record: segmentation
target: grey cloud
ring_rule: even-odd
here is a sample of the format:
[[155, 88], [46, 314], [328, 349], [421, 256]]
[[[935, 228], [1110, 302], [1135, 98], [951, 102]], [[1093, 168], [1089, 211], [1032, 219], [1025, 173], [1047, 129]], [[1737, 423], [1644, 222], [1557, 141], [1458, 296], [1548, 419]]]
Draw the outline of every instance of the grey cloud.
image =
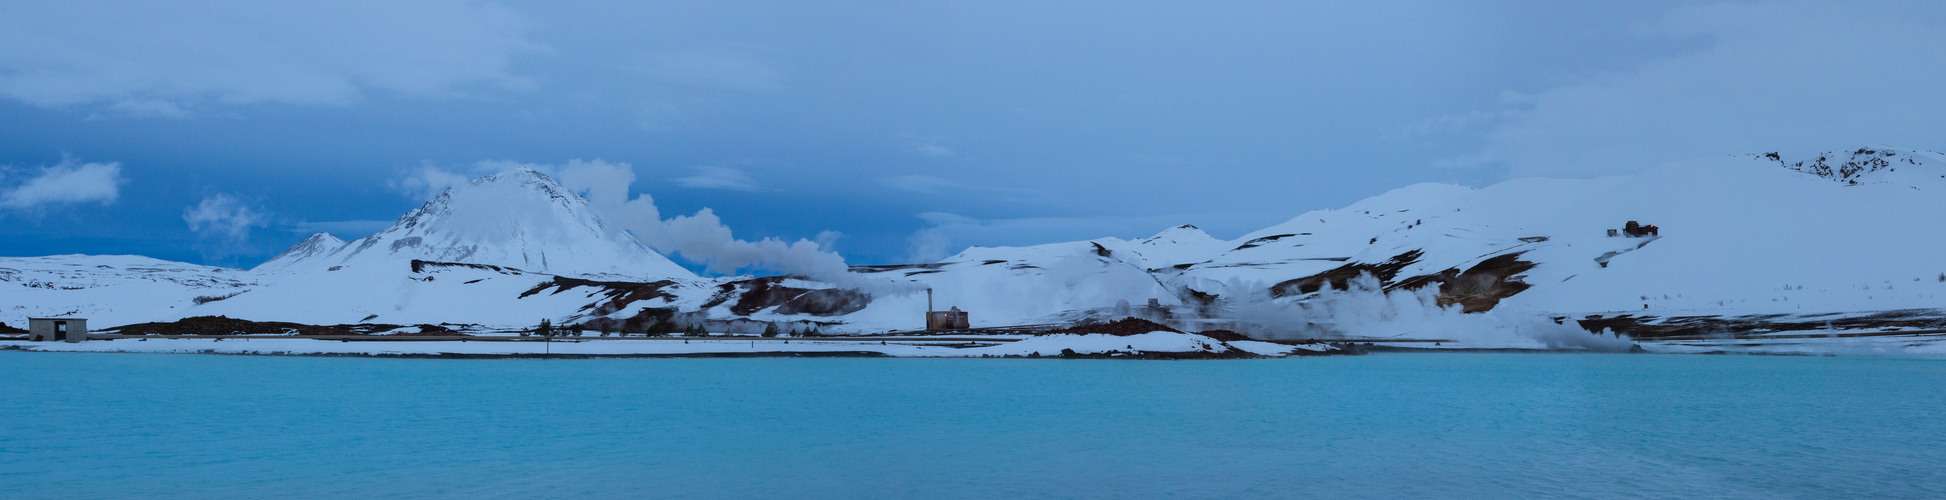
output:
[[370, 0], [278, 2], [212, 0], [193, 2], [121, 2], [106, 4], [11, 2], [0, 5], [0, 95], [41, 107], [99, 106], [103, 112], [133, 116], [181, 117], [200, 107], [254, 103], [343, 104], [375, 91], [417, 96], [451, 96], [475, 87], [510, 89], [531, 87], [533, 81], [510, 72], [510, 62], [516, 55], [546, 52], [547, 48], [526, 39], [527, 24], [519, 14], [502, 6], [461, 1], [397, 2]]
[[244, 204], [232, 196], [225, 194], [216, 194], [204, 198], [196, 205], [185, 209], [183, 218], [191, 231], [242, 240], [246, 236], [250, 228], [263, 225], [265, 219], [262, 213]]
[[942, 145], [943, 137], [924, 137], [907, 134], [900, 136], [907, 139], [912, 150], [926, 156], [937, 157], [948, 157], [953, 156], [957, 153], [952, 149]]
[[752, 57], [728, 54], [701, 52], [665, 52], [647, 56], [642, 64], [634, 68], [652, 80], [660, 83], [712, 90], [728, 90], [750, 92], [772, 91], [781, 88], [784, 78], [782, 73]]
[[908, 238], [908, 256], [916, 261], [938, 260], [971, 244], [1020, 246], [1108, 237], [1133, 238], [1147, 237], [1168, 228], [1184, 224], [1194, 224], [1220, 238], [1260, 228], [1258, 217], [1251, 214], [1208, 213], [1192, 214], [1166, 214], [1135, 216], [1085, 216], [1006, 218], [981, 219], [947, 212], [924, 212], [916, 215], [928, 225]]
[[1012, 202], [1041, 201], [1050, 197], [1049, 192], [1033, 188], [993, 186], [969, 183], [960, 180], [928, 175], [897, 175], [877, 178], [877, 182], [885, 187], [897, 190], [929, 195], [951, 194], [962, 195], [975, 195], [992, 200]]
[[476, 176], [468, 173], [477, 174], [499, 172], [491, 168], [506, 166], [482, 162], [466, 172], [457, 172], [443, 168], [428, 162], [410, 171], [402, 178], [396, 179], [391, 182], [393, 188], [404, 192], [420, 201], [428, 200], [449, 188], [467, 183]]
[[41, 168], [38, 174], [12, 187], [0, 191], [0, 208], [13, 209], [31, 209], [56, 204], [99, 202], [104, 204], [114, 202], [119, 196], [119, 187], [123, 182], [120, 163], [84, 163], [71, 159], [67, 159], [54, 166]]
[[267, 214], [227, 194], [220, 193], [204, 197], [197, 205], [185, 208], [182, 217], [189, 229], [198, 236], [201, 241], [196, 247], [209, 259], [222, 260], [230, 256], [250, 253], [248, 241], [252, 228], [266, 226]]
[[937, 194], [943, 189], [964, 185], [957, 181], [934, 176], [918, 175], [900, 175], [880, 178], [879, 183], [885, 186], [894, 189], [925, 194]]
[[387, 228], [396, 222], [391, 220], [343, 220], [341, 221], [308, 221], [292, 223], [286, 230], [291, 233], [304, 234], [312, 234], [320, 232], [328, 232], [345, 239], [352, 239], [376, 233]]
[[744, 191], [760, 191], [764, 189], [759, 187], [751, 177], [739, 170], [733, 168], [716, 166], [704, 166], [693, 169], [697, 172], [693, 175], [674, 179], [681, 186], [690, 188], [735, 190]]
[[926, 263], [935, 262], [948, 256], [951, 239], [945, 235], [943, 231], [936, 227], [926, 227], [914, 232], [907, 240], [908, 246], [907, 261], [914, 263]]
[[1655, 37], [1703, 37], [1709, 41], [1703, 48], [1534, 93], [1503, 95], [1500, 109], [1428, 123], [1427, 129], [1490, 118], [1480, 150], [1439, 160], [1443, 167], [1503, 167], [1509, 176], [1550, 175], [1578, 176], [1628, 173], [1663, 162], [1730, 153], [1831, 149], [1881, 143], [1923, 146], [1938, 141], [1938, 117], [1946, 115], [1946, 102], [1938, 99], [1938, 82], [1946, 81], [1946, 52], [1912, 48], [1946, 46], [1946, 13], [1939, 8], [1862, 9], [1850, 4], [1792, 2], [1751, 4], [1717, 4], [1679, 9], [1646, 32]]

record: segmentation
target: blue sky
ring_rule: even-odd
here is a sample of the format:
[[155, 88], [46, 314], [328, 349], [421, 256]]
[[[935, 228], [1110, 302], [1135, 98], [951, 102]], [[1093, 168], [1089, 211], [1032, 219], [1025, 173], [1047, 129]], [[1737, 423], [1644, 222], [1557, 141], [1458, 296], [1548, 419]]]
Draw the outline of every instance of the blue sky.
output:
[[1138, 237], [1187, 222], [1225, 238], [1419, 181], [1481, 185], [1523, 176], [1585, 177], [1629, 173], [1665, 161], [1768, 150], [1799, 154], [1875, 143], [1944, 150], [1946, 7], [1930, 2], [1223, 2], [589, 2], [174, 2], [18, 1], [0, 8], [0, 255], [126, 254], [248, 268], [320, 229], [351, 239], [375, 231], [424, 200], [414, 176], [428, 171], [473, 175], [510, 163], [553, 165], [599, 160], [633, 171], [629, 194], [650, 196], [664, 217], [710, 209], [740, 238], [818, 239], [856, 265], [936, 258], [969, 245], [1019, 245], [1109, 236]]

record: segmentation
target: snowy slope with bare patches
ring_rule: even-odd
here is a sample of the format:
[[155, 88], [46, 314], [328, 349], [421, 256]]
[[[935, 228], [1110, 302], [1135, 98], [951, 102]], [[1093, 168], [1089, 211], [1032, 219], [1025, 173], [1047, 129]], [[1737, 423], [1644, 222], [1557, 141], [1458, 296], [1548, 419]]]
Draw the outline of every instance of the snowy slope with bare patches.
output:
[[[1742, 155], [1663, 165], [1634, 176], [1591, 179], [1518, 179], [1483, 188], [1435, 184], [1410, 185], [1340, 209], [1314, 211], [1219, 245], [1201, 242], [1157, 252], [1115, 238], [1015, 248], [973, 248], [933, 265], [890, 271], [932, 287], [945, 305], [962, 305], [979, 324], [1033, 323], [1061, 318], [1064, 313], [1154, 298], [1171, 305], [1190, 305], [1204, 298], [1248, 299], [1258, 294], [1287, 305], [1308, 300], [1317, 281], [1337, 284], [1361, 271], [1382, 273], [1382, 285], [1442, 286], [1440, 300], [1474, 299], [1498, 310], [1560, 315], [1636, 313], [1660, 316], [1842, 313], [1946, 306], [1946, 259], [1938, 251], [1946, 239], [1929, 221], [1946, 220], [1946, 158], [1938, 153], [1878, 147], [1826, 154], [1802, 164], [1763, 155]], [[1632, 220], [1661, 227], [1660, 238], [1609, 237], [1606, 232]], [[1158, 266], [1149, 254], [1165, 254], [1180, 267]], [[923, 309], [906, 301], [889, 301], [902, 311]], [[860, 313], [860, 325], [886, 320]]]
[[329, 233], [320, 233], [314, 234], [269, 260], [251, 269], [254, 273], [273, 273], [313, 269], [326, 257], [346, 246], [347, 242]]
[[249, 291], [257, 285], [256, 276], [246, 271], [168, 261], [139, 256], [121, 255], [59, 255], [40, 257], [0, 257], [0, 324], [25, 325], [26, 318], [70, 316], [92, 318], [97, 326], [139, 322], [195, 306], [199, 298], [204, 301], [219, 300]]

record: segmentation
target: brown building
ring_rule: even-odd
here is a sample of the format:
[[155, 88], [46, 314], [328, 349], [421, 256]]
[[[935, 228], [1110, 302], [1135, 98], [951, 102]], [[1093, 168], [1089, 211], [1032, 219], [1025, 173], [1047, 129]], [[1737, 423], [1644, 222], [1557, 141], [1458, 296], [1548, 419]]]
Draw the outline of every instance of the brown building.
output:
[[953, 330], [970, 328], [968, 313], [954, 307], [947, 311], [928, 311], [926, 317], [926, 330]]

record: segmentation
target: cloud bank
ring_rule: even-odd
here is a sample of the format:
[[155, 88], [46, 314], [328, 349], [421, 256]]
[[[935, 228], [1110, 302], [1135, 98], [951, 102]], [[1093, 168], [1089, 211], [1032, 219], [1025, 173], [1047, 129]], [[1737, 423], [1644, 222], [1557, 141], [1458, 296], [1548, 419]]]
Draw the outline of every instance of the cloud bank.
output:
[[209, 258], [217, 259], [246, 252], [248, 239], [252, 228], [267, 225], [267, 215], [227, 194], [220, 193], [204, 197], [197, 205], [185, 208], [182, 217], [189, 229], [205, 242], [198, 246]]
[[674, 179], [678, 184], [689, 188], [712, 189], [720, 189], [744, 191], [758, 191], [762, 190], [751, 177], [739, 170], [733, 168], [714, 166], [695, 167], [696, 174], [690, 176]]
[[528, 25], [519, 14], [505, 7], [466, 1], [394, 2], [375, 0], [267, 2], [222, 0], [190, 2], [8, 2], [0, 5], [0, 95], [46, 109], [78, 107], [129, 116], [182, 117], [202, 107], [255, 103], [344, 104], [374, 92], [433, 97], [453, 95], [475, 88], [519, 89], [533, 84], [510, 70], [510, 61], [517, 55], [545, 52], [548, 48], [527, 40]]
[[82, 163], [72, 159], [66, 159], [54, 166], [41, 168], [39, 174], [0, 192], [0, 208], [20, 210], [44, 207], [51, 205], [96, 202], [106, 204], [114, 202], [119, 196], [119, 187], [123, 182], [120, 163]]
[[1946, 14], [1935, 8], [1861, 8], [1852, 4], [1814, 2], [1720, 3], [1678, 8], [1642, 33], [1650, 37], [1706, 40], [1701, 49], [1535, 92], [1505, 94], [1498, 109], [1434, 119], [1424, 125], [1435, 128], [1482, 126], [1483, 145], [1474, 152], [1440, 160], [1443, 166], [1504, 169], [1508, 177], [1543, 175], [1589, 176], [1629, 173], [1664, 162], [1724, 154], [1774, 151], [1784, 148], [1836, 149], [1882, 143], [1921, 146], [1937, 143], [1937, 117], [1946, 116], [1946, 100], [1938, 99], [1938, 82], [1946, 81], [1946, 52], [1919, 47], [1946, 47]]

